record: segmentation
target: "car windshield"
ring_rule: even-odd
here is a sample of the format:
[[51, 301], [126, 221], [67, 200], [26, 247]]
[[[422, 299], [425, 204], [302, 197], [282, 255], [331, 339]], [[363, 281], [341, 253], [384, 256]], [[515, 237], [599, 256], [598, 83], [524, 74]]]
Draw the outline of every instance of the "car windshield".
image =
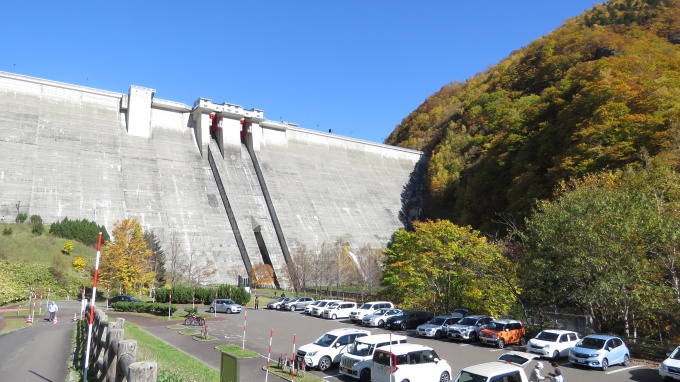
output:
[[380, 316], [386, 314], [388, 310], [386, 309], [378, 309], [380, 310], [376, 310], [373, 314], [375, 316]]
[[576, 346], [591, 349], [602, 349], [605, 343], [605, 340], [603, 339], [587, 337], [587, 338], [582, 339]]
[[399, 312], [394, 316], [397, 317], [401, 317], [406, 316], [410, 313], [405, 312], [401, 311], [403, 312]]
[[350, 349], [348, 353], [353, 355], [362, 356], [367, 356], [371, 354], [375, 345], [373, 344], [368, 344], [361, 342], [356, 341], [351, 346], [350, 344]]
[[457, 378], [456, 377], [455, 381], [460, 382], [485, 382], [487, 381], [487, 377], [482, 376], [467, 372], [468, 371], [461, 371]]
[[278, 298], [275, 302], [279, 302], [284, 301], [285, 298], [283, 297]]
[[465, 317], [467, 318], [463, 318], [460, 322], [459, 320], [458, 324], [466, 326], [472, 326], [476, 325], [477, 319], [469, 317]]
[[669, 358], [672, 359], [676, 360], [680, 360], [680, 347], [678, 348], [677, 348], [670, 354]]
[[359, 309], [368, 310], [372, 308], [373, 304], [366, 303], [362, 305]]
[[328, 308], [332, 308], [330, 309], [338, 307], [341, 304], [339, 303], [335, 302], [337, 303], [331, 303], [329, 306], [328, 304]]
[[236, 303], [232, 300], [227, 300], [223, 302], [226, 304], [234, 304]]
[[542, 331], [535, 338], [539, 340], [550, 342], [556, 342], [559, 336], [557, 333], [554, 333]]
[[317, 345], [324, 347], [328, 347], [333, 344], [333, 343], [337, 337], [337, 336], [332, 335], [328, 334], [324, 334], [315, 341], [314, 344]]
[[432, 319], [427, 323], [429, 324], [438, 325], [442, 325], [445, 321], [445, 319], [440, 317], [437, 317]]
[[497, 322], [491, 322], [491, 323], [487, 325], [487, 329], [493, 330], [496, 331], [503, 331], [505, 327], [505, 324]]

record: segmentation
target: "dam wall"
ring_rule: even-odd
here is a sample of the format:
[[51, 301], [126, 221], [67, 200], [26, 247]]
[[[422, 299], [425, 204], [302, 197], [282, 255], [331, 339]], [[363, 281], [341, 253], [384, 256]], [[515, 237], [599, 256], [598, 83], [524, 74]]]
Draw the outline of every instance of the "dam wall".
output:
[[[156, 233], [167, 256], [182, 259], [178, 266], [194, 263], [192, 280], [204, 283], [236, 283], [238, 276], [247, 276], [247, 266], [269, 262], [279, 275], [284, 275], [289, 253], [303, 247], [314, 250], [340, 239], [355, 249], [365, 245], [380, 248], [389, 242], [391, 235], [419, 212], [413, 200], [420, 174], [416, 170], [428, 160], [422, 153], [300, 128], [292, 124], [267, 121], [262, 110], [246, 110], [236, 104], [215, 104], [201, 97], [191, 106], [155, 98], [155, 89], [132, 86], [128, 95], [7, 73], [0, 72], [0, 213], [6, 221], [13, 221], [18, 213], [41, 216], [46, 225], [64, 218], [87, 219], [104, 225], [111, 234], [117, 221], [136, 217], [143, 227]], [[232, 227], [216, 178], [220, 178], [238, 227]], [[216, 163], [213, 171], [208, 160], [209, 151]], [[244, 245], [239, 246], [236, 238], [239, 234]]]

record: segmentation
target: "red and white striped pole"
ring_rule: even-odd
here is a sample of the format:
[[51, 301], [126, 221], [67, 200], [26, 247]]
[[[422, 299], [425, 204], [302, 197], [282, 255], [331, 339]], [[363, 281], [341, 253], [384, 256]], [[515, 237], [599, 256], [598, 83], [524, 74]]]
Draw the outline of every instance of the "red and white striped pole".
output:
[[295, 374], [295, 368], [296, 348], [296, 336], [294, 333], [293, 342], [292, 362], [291, 365], [292, 365], [291, 370], [291, 382], [294, 382]]
[[89, 361], [90, 349], [94, 315], [95, 303], [96, 291], [98, 279], [98, 273], [100, 256], [102, 236], [102, 232], [99, 232], [97, 250], [94, 271], [94, 278], [91, 301], [87, 340], [86, 349], [83, 378], [83, 382], [87, 382], [87, 373]]
[[273, 327], [270, 332], [270, 339], [268, 355], [267, 360], [266, 373], [265, 382], [268, 380], [269, 369], [270, 365], [271, 355], [272, 342], [273, 334]]
[[242, 349], [245, 349], [245, 343], [246, 331], [247, 313], [247, 308], [245, 308], [244, 311], [244, 318], [243, 335], [243, 342]]

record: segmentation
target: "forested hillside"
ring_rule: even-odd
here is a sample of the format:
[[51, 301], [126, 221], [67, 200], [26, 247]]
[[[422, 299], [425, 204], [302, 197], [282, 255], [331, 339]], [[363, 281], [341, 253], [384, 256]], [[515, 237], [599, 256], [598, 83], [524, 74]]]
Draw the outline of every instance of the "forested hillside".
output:
[[546, 36], [515, 52], [497, 65], [462, 83], [450, 83], [433, 95], [402, 121], [385, 142], [431, 153], [428, 173], [426, 217], [449, 219], [460, 225], [470, 225], [488, 232], [500, 228], [495, 222], [502, 217], [521, 222], [528, 216], [537, 199], [547, 199], [560, 181], [607, 169], [616, 169], [677, 149], [680, 126], [680, 0], [614, 0], [598, 5]]

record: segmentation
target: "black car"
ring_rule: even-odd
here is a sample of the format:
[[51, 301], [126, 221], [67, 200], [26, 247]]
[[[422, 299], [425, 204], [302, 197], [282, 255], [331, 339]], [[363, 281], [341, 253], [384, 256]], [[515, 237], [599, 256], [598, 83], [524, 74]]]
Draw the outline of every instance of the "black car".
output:
[[110, 299], [109, 300], [109, 304], [112, 304], [118, 302], [141, 302], [141, 300], [131, 296], [117, 296]]
[[410, 328], [414, 328], [420, 325], [429, 321], [432, 317], [430, 314], [424, 311], [403, 311], [403, 312], [388, 318], [384, 326], [389, 329], [398, 329], [405, 330]]

